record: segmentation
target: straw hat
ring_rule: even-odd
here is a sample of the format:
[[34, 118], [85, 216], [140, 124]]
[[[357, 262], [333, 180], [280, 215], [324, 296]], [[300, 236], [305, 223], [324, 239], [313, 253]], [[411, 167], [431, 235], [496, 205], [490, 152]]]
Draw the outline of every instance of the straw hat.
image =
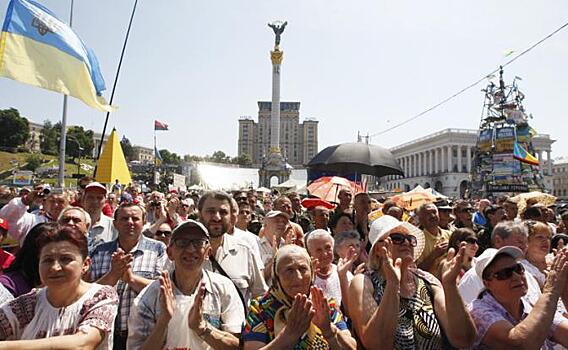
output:
[[425, 237], [423, 231], [408, 222], [402, 222], [391, 216], [385, 215], [373, 221], [369, 233], [369, 240], [373, 246], [377, 241], [382, 240], [389, 236], [394, 231], [415, 236], [417, 240], [417, 245], [414, 249], [414, 262], [421, 256], [425, 246]]

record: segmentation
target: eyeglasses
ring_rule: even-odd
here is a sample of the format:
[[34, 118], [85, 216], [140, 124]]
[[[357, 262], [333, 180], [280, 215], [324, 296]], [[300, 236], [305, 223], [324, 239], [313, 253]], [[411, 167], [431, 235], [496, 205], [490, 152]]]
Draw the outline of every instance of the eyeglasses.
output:
[[465, 242], [469, 244], [478, 244], [478, 239], [473, 237], [470, 237], [463, 239], [462, 242]]
[[389, 236], [393, 244], [398, 245], [402, 245], [407, 240], [412, 247], [416, 247], [417, 245], [417, 239], [415, 236], [411, 235], [407, 235], [399, 233], [394, 233]]
[[158, 230], [160, 231], [156, 231], [155, 235], [158, 236], [162, 236], [167, 237], [171, 236], [172, 232], [173, 231], [164, 231]]
[[520, 263], [516, 263], [516, 264], [510, 267], [504, 268], [498, 271], [494, 272], [491, 276], [498, 280], [506, 280], [511, 278], [514, 272], [520, 275], [524, 273], [525, 270], [523, 265]]
[[178, 248], [184, 249], [189, 247], [190, 246], [196, 249], [200, 249], [202, 248], [209, 243], [209, 241], [205, 239], [192, 239], [180, 238], [173, 241], [173, 244]]

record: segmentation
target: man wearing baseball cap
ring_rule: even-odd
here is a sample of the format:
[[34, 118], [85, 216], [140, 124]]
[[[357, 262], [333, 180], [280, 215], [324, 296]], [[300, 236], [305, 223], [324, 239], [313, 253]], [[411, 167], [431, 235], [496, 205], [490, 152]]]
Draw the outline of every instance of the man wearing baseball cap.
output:
[[103, 243], [112, 241], [117, 238], [118, 234], [113, 225], [113, 219], [103, 214], [102, 210], [106, 203], [106, 198], [107, 192], [106, 187], [98, 182], [91, 182], [85, 186], [80, 202], [82, 207], [89, 213], [91, 220], [91, 226], [88, 232], [89, 244], [89, 251], [93, 251], [97, 246]]
[[238, 347], [241, 328], [244, 321], [244, 309], [236, 288], [231, 280], [221, 275], [204, 269], [204, 264], [208, 260], [211, 249], [209, 232], [203, 224], [193, 220], [187, 220], [174, 229], [167, 251], [168, 256], [174, 263], [174, 269], [171, 273], [164, 271], [159, 279], [153, 282], [134, 300], [129, 319], [128, 349], [139, 349], [143, 347], [175, 349], [218, 349], [230, 347]]

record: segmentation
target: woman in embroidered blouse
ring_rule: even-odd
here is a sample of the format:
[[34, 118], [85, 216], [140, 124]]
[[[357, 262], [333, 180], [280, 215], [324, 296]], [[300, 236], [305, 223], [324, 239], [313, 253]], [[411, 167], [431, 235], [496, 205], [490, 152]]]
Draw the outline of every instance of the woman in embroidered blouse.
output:
[[415, 267], [414, 261], [419, 257], [424, 247], [425, 241], [423, 232], [414, 226], [390, 216], [384, 216], [374, 221], [369, 234], [369, 239], [372, 244], [369, 260], [369, 270], [364, 274], [356, 275], [351, 282], [349, 304], [354, 327], [364, 347], [368, 349], [439, 349], [466, 348], [475, 340], [475, 328], [458, 292], [456, 280], [460, 272], [465, 254], [465, 242], [461, 245], [458, 254], [452, 249], [443, 263], [451, 265], [444, 274], [441, 283], [432, 275]]
[[268, 349], [292, 349], [296, 350], [305, 349], [356, 349], [356, 342], [352, 337], [338, 307], [333, 300], [328, 301], [319, 288], [313, 286], [314, 274], [310, 257], [304, 248], [292, 244], [281, 247], [274, 256], [273, 270], [273, 285], [265, 295], [251, 301], [242, 336], [245, 350]]
[[39, 256], [39, 274], [44, 288], [33, 290], [3, 305], [0, 309], [0, 349], [18, 350], [23, 349], [29, 350], [54, 348], [61, 349], [111, 349], [114, 320], [117, 312], [118, 298], [114, 288], [82, 281], [82, 277], [89, 269], [91, 261], [88, 257], [86, 236], [74, 228], [65, 227], [49, 232], [38, 240]]

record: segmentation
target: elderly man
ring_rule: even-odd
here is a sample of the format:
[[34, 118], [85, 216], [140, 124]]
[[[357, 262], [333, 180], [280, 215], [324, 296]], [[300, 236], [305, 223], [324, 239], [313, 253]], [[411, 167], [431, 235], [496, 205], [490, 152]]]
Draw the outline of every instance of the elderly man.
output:
[[175, 262], [175, 270], [171, 273], [163, 272], [159, 280], [153, 282], [139, 294], [134, 301], [129, 319], [128, 349], [134, 349], [226, 349], [231, 348], [238, 349], [240, 332], [244, 319], [244, 309], [236, 289], [231, 280], [221, 275], [203, 269], [211, 249], [208, 230], [199, 222], [188, 220], [174, 229], [167, 253], [171, 260]]
[[335, 210], [335, 214], [338, 214], [347, 211], [351, 210], [351, 203], [353, 196], [351, 189], [346, 188], [342, 188], [339, 192], [338, 197], [339, 203], [336, 209]]
[[454, 205], [453, 212], [455, 217], [454, 226], [457, 228], [471, 228], [474, 232], [478, 232], [483, 228], [473, 223], [473, 215], [474, 209], [468, 200], [457, 200]]
[[142, 233], [145, 220], [145, 210], [136, 203], [126, 203], [119, 206], [115, 212], [114, 225], [118, 232], [118, 239], [101, 244], [91, 253], [91, 280], [95, 281], [100, 284], [115, 286], [119, 295], [119, 309], [115, 329], [113, 349], [118, 350], [125, 349], [128, 332], [128, 318], [133, 300], [145, 287], [160, 276], [167, 258], [165, 245], [161, 242], [145, 237]]
[[113, 225], [113, 219], [103, 214], [102, 210], [106, 203], [106, 199], [107, 191], [105, 186], [97, 182], [90, 182], [84, 189], [81, 201], [81, 206], [89, 213], [91, 220], [91, 226], [88, 232], [89, 250], [91, 253], [98, 245], [115, 240], [118, 234]]
[[316, 229], [329, 230], [328, 225], [330, 216], [329, 209], [324, 206], [319, 205], [319, 206], [314, 207], [312, 211], [312, 220], [314, 224], [314, 229]]
[[423, 252], [416, 262], [418, 267], [435, 275], [442, 257], [447, 252], [448, 246], [448, 241], [451, 234], [450, 232], [439, 227], [439, 217], [438, 210], [435, 204], [431, 203], [426, 203], [419, 206], [417, 213], [419, 220], [420, 227], [423, 231], [425, 236], [425, 246]]
[[70, 206], [63, 209], [57, 221], [60, 226], [66, 226], [74, 228], [78, 230], [84, 234], [88, 237], [88, 233], [91, 226], [91, 219], [89, 213], [81, 207], [74, 207]]
[[262, 274], [262, 266], [255, 256], [253, 251], [248, 244], [230, 234], [227, 233], [231, 224], [231, 215], [233, 211], [231, 198], [226, 192], [212, 191], [204, 194], [199, 200], [198, 207], [200, 220], [206, 227], [211, 237], [211, 256], [205, 268], [211, 271], [217, 272], [230, 278], [236, 286], [242, 298], [244, 305], [248, 305], [249, 299], [264, 294], [268, 288], [264, 281]]
[[[50, 221], [56, 221], [63, 209], [69, 205], [69, 198], [68, 193], [61, 189], [57, 189], [45, 190], [42, 186], [26, 195], [14, 198], [0, 210], [0, 217], [8, 221], [9, 227], [8, 234], [18, 241], [21, 247], [26, 236], [31, 229], [38, 224]], [[41, 199], [42, 205], [42, 210], [34, 214], [28, 212], [29, 206], [38, 199]]]

